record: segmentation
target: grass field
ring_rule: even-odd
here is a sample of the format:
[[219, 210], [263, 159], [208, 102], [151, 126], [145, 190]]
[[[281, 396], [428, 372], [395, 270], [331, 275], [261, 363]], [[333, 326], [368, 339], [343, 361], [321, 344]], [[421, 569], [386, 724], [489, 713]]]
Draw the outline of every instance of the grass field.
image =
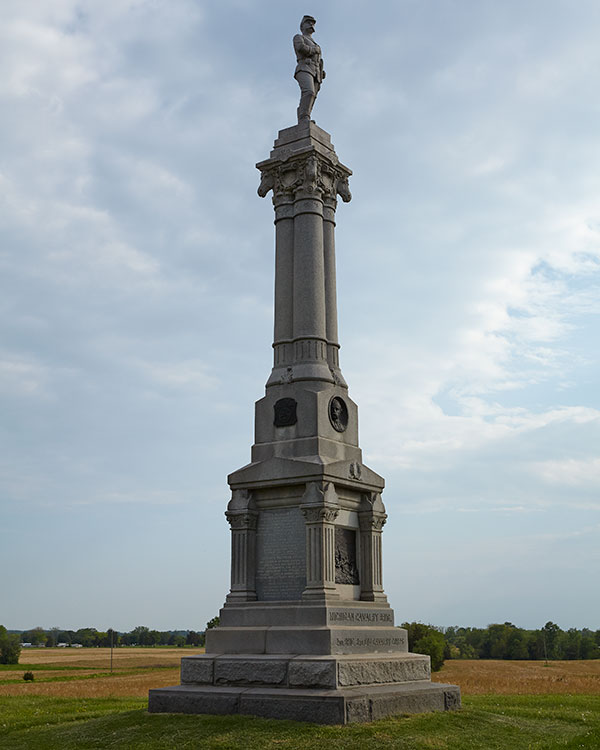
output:
[[[457, 713], [392, 718], [368, 725], [331, 727], [240, 717], [149, 715], [146, 711], [148, 688], [178, 684], [180, 657], [198, 650], [137, 648], [114, 650], [113, 673], [109, 673], [110, 649], [42, 649], [23, 652], [18, 669], [8, 666], [0, 667], [0, 749], [70, 750], [92, 748], [116, 748], [120, 750], [194, 748], [210, 750], [336, 750], [340, 748], [396, 748], [404, 750], [550, 750], [555, 748], [600, 750], [600, 660], [583, 662], [544, 662], [450, 661], [433, 679], [460, 684], [465, 708]], [[30, 669], [35, 675], [34, 683], [25, 683], [21, 676]]]

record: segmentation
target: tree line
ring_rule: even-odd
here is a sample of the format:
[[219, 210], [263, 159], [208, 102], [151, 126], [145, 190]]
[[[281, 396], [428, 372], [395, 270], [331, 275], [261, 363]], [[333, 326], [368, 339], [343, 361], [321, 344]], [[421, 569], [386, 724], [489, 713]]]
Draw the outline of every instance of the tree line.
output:
[[[81, 628], [77, 630], [62, 629], [57, 627], [46, 629], [39, 626], [25, 631], [7, 631], [5, 627], [0, 625], [0, 664], [14, 664], [18, 662], [22, 644], [26, 643], [36, 647], [55, 647], [59, 645], [90, 647], [153, 646], [200, 647], [204, 645], [205, 631], [183, 630], [157, 631], [144, 626], [138, 626], [128, 632], [121, 632], [114, 630], [100, 631], [92, 627]], [[206, 629], [214, 627], [218, 624], [218, 617], [207, 622]]]
[[454, 626], [442, 628], [415, 622], [401, 624], [408, 632], [409, 650], [417, 653], [428, 654], [431, 658], [432, 669], [437, 672], [447, 659], [549, 660], [600, 659], [600, 630], [593, 631], [587, 628], [562, 630], [557, 624], [549, 621], [540, 629], [529, 630], [518, 627], [508, 621], [502, 624], [491, 624], [484, 628], [475, 628]]
[[[520, 628], [509, 622], [488, 625], [485, 629], [455, 626], [443, 628], [415, 622], [401, 624], [408, 632], [409, 651], [430, 655], [434, 671], [440, 669], [446, 659], [564, 660], [600, 659], [600, 629], [594, 631], [587, 628], [563, 630], [550, 620], [540, 629], [531, 630]], [[72, 630], [37, 627], [27, 631], [8, 631], [0, 624], [0, 663], [18, 663], [22, 643], [30, 643], [34, 646], [54, 647], [61, 643], [86, 647], [153, 646], [200, 647], [204, 645], [205, 630], [219, 625], [219, 618], [215, 617], [207, 623], [204, 631], [185, 630], [157, 631], [144, 626], [138, 626], [127, 633], [113, 630], [101, 631], [91, 627]]]

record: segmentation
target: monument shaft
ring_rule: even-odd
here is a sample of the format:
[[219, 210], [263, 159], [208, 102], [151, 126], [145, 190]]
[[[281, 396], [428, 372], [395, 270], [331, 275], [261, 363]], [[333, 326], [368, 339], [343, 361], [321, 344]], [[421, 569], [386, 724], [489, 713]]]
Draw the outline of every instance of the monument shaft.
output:
[[231, 585], [217, 627], [206, 632], [206, 654], [182, 659], [181, 686], [150, 691], [149, 710], [197, 713], [241, 713], [331, 723], [367, 721], [395, 713], [450, 709], [461, 705], [457, 687], [430, 683], [430, 657], [408, 653], [406, 630], [394, 626], [394, 616], [383, 589], [382, 530], [387, 517], [381, 497], [385, 480], [363, 464], [358, 437], [358, 411], [340, 370], [336, 294], [335, 219], [338, 195], [347, 203], [351, 198], [348, 182], [351, 171], [338, 160], [329, 135], [308, 118], [324, 74], [320, 49], [311, 38], [315, 19], [305, 15], [301, 34], [293, 38], [298, 61], [296, 75], [302, 94], [298, 125], [281, 130], [268, 159], [256, 164], [262, 175], [258, 194], [264, 197], [272, 190], [275, 215], [275, 280], [274, 361], [263, 398], [255, 404], [255, 438], [250, 463], [228, 476], [232, 496], [225, 513], [231, 528]]

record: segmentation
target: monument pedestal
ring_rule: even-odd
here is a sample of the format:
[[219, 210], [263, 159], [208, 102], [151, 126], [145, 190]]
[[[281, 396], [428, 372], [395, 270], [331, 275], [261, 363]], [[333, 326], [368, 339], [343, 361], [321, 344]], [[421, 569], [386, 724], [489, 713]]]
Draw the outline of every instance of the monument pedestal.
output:
[[340, 369], [338, 353], [334, 231], [337, 196], [349, 202], [349, 169], [339, 162], [327, 133], [309, 121], [280, 132], [269, 159], [257, 165], [262, 175], [259, 195], [274, 191], [276, 246], [274, 366], [266, 385], [266, 396], [256, 403], [254, 444], [250, 463], [227, 477], [233, 494], [225, 513], [231, 527], [231, 588], [220, 614], [220, 626], [206, 633], [206, 654], [182, 659], [181, 686], [150, 691], [150, 712], [237, 713], [329, 723], [368, 721], [392, 714], [459, 708], [461, 691], [455, 686], [430, 683], [430, 657], [408, 653], [406, 630], [394, 627], [394, 617], [383, 588], [381, 535], [387, 517], [381, 497], [385, 480], [363, 464], [358, 438], [358, 413]]

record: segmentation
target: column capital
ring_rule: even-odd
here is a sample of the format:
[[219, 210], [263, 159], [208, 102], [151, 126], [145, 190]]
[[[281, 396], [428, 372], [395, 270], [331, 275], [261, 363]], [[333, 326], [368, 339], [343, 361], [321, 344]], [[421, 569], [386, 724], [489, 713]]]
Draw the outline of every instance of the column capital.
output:
[[329, 482], [309, 482], [307, 486], [300, 505], [300, 509], [303, 514], [307, 524], [313, 524], [320, 523], [333, 524], [339, 513], [339, 501], [333, 483]]
[[348, 181], [352, 171], [340, 163], [334, 151], [326, 152], [315, 143], [311, 143], [299, 152], [291, 153], [285, 152], [257, 164], [261, 174], [261, 180], [257, 193], [264, 198], [272, 189], [274, 206], [279, 206], [282, 202], [304, 198], [316, 198], [327, 202], [328, 207], [335, 208], [338, 194], [345, 203], [352, 199]]

